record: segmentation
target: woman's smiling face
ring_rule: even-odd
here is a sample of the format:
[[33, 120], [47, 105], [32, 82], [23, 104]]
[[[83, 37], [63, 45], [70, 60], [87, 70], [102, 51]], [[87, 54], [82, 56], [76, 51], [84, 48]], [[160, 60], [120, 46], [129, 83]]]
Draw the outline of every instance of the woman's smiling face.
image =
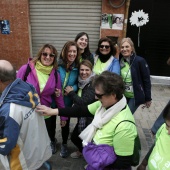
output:
[[100, 53], [104, 55], [105, 55], [109, 54], [111, 50], [109, 42], [105, 41], [104, 41], [100, 44], [99, 49]]
[[124, 42], [121, 46], [121, 47], [120, 51], [123, 56], [126, 57], [130, 57], [132, 53], [132, 49], [131, 45], [127, 42]]
[[71, 64], [74, 62], [77, 56], [77, 50], [76, 46], [73, 46], [73, 45], [69, 47], [67, 59], [68, 63]]
[[87, 47], [88, 43], [88, 39], [86, 35], [81, 36], [77, 41], [77, 44], [80, 49], [83, 50]]
[[79, 72], [80, 76], [82, 80], [85, 80], [91, 75], [92, 71], [90, 68], [82, 64], [80, 67]]
[[[51, 50], [51, 49], [47, 47], [48, 48], [45, 48], [41, 55], [40, 62], [41, 60], [42, 65], [47, 66], [49, 66], [53, 64], [55, 56]], [[53, 54], [53, 58], [52, 56]]]

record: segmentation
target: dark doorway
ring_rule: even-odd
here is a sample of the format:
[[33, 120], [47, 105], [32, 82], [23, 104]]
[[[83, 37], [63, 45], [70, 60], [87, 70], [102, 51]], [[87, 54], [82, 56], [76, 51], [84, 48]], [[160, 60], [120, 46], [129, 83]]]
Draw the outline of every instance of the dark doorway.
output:
[[168, 0], [131, 0], [131, 2], [129, 12], [129, 19], [131, 16], [132, 12], [142, 10], [149, 15], [149, 21], [147, 24], [140, 27], [140, 44], [138, 47], [138, 37], [139, 27], [130, 24], [129, 20], [128, 22], [127, 33], [127, 37], [131, 37], [134, 42], [137, 54], [145, 58], [148, 63], [151, 73], [151, 75], [162, 76], [170, 76], [170, 67], [166, 63], [167, 60], [170, 56], [170, 13], [169, 15], [170, 7], [170, 1]]

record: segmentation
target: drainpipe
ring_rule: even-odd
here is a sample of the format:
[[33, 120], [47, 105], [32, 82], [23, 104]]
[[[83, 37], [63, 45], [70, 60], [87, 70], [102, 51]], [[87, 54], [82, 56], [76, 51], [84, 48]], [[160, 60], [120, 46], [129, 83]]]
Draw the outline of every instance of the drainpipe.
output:
[[123, 34], [122, 38], [125, 38], [126, 37], [127, 29], [128, 16], [130, 3], [131, 0], [126, 0], [126, 5], [125, 10], [126, 8], [125, 14], [124, 23]]

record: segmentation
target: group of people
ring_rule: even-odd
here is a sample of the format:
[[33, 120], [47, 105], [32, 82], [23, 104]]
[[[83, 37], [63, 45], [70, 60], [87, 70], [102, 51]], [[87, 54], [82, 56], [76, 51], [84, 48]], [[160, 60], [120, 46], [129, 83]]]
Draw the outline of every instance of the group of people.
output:
[[[97, 49], [93, 55], [89, 48], [89, 37], [87, 33], [81, 32], [76, 37], [74, 41], [69, 41], [65, 43], [59, 56], [55, 47], [50, 44], [46, 44], [42, 47], [34, 58], [30, 58], [27, 64], [23, 65], [14, 76], [15, 70], [11, 64], [4, 60], [0, 60], [0, 80], [6, 87], [0, 99], [1, 104], [0, 109], [2, 126], [0, 143], [0, 154], [4, 155], [8, 155], [9, 153], [17, 154], [17, 158], [16, 165], [13, 162], [13, 158], [11, 154], [10, 167], [18, 165], [24, 169], [37, 169], [43, 166], [50, 170], [51, 166], [47, 161], [51, 155], [57, 152], [56, 146], [57, 140], [55, 137], [56, 131], [56, 115], [60, 116], [61, 131], [62, 137], [60, 156], [63, 158], [69, 157], [69, 153], [67, 144], [69, 132], [70, 117], [78, 117], [77, 123], [71, 136], [71, 140], [78, 149], [70, 155], [73, 158], [86, 157], [86, 153], [82, 150], [92, 142], [96, 145], [105, 144], [114, 154], [114, 158], [109, 162], [98, 165], [98, 168], [117, 169], [131, 169], [131, 159], [134, 147], [134, 141], [137, 134], [136, 126], [130, 122], [135, 122], [133, 114], [141, 104], [145, 104], [146, 108], [151, 106], [151, 85], [149, 68], [144, 58], [136, 55], [134, 44], [130, 38], [123, 38], [119, 45], [120, 53], [119, 60], [115, 56], [117, 51], [112, 42], [109, 38], [100, 38]], [[10, 135], [10, 123], [14, 124], [16, 131], [16, 135]], [[87, 169], [95, 169], [92, 164], [88, 163]], [[36, 140], [43, 141], [44, 145], [39, 145]], [[39, 160], [31, 156], [35, 153]], [[35, 108], [40, 114], [34, 114]], [[124, 146], [124, 142], [128, 143], [128, 147]], [[30, 152], [29, 146], [34, 147]], [[46, 121], [44, 126], [42, 118]], [[4, 135], [9, 132], [9, 137]], [[41, 154], [40, 158], [37, 154]], [[6, 127], [9, 128], [6, 132]]]

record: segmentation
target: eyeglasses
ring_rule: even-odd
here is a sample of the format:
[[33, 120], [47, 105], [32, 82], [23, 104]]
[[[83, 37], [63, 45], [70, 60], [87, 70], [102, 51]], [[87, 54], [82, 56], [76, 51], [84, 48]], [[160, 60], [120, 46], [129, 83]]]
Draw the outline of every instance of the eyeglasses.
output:
[[51, 58], [55, 57], [55, 54], [49, 54], [45, 52], [43, 52], [42, 55], [46, 57], [49, 55]]
[[103, 49], [105, 47], [107, 49], [111, 48], [110, 47], [109, 45], [100, 45], [99, 47]]
[[105, 95], [106, 94], [99, 94], [95, 93], [95, 96], [99, 99], [103, 98], [101, 97]]

